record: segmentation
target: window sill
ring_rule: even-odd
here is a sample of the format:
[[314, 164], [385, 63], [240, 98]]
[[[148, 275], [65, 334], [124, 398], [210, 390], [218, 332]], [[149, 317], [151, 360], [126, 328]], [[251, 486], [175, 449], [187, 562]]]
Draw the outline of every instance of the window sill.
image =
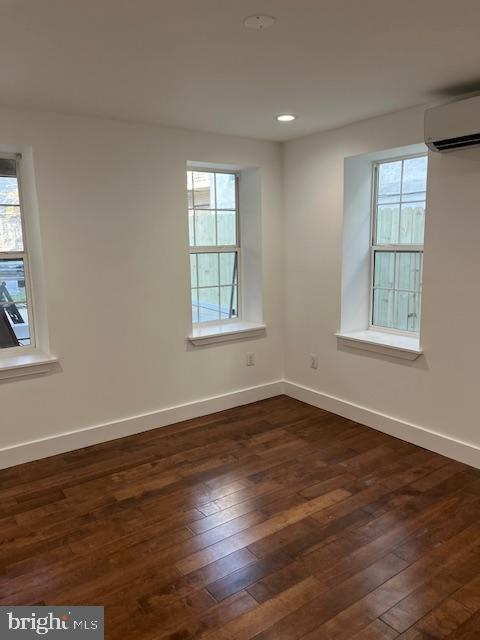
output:
[[44, 354], [43, 352], [37, 350], [33, 350], [26, 353], [19, 353], [18, 351], [14, 354], [0, 354], [0, 380], [40, 374], [49, 373], [58, 361], [56, 357]]
[[342, 333], [340, 332], [336, 334], [338, 340], [346, 344], [350, 347], [375, 352], [381, 354], [408, 360], [416, 360], [419, 356], [423, 354], [418, 337], [408, 336], [373, 330], [365, 330], [363, 331], [348, 332]]
[[195, 346], [200, 346], [249, 338], [255, 338], [263, 336], [266, 330], [266, 325], [260, 323], [256, 323], [244, 321], [227, 321], [227, 322], [207, 324], [205, 325], [197, 325], [193, 327], [191, 335], [188, 336], [188, 340]]

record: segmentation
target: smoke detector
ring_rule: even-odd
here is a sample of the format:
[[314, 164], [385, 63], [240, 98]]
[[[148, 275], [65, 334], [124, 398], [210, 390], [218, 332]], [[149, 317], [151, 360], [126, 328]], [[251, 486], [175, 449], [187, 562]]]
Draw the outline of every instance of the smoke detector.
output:
[[270, 28], [275, 22], [275, 18], [271, 16], [265, 15], [254, 15], [247, 17], [244, 21], [244, 26], [249, 29], [262, 30]]

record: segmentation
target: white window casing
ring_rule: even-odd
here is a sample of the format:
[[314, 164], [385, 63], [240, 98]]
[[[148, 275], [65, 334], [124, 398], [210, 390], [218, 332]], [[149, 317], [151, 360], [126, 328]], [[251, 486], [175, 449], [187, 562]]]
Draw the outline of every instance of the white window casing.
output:
[[[38, 215], [33, 168], [33, 158], [31, 149], [27, 147], [0, 146], [0, 159], [7, 161], [15, 161], [16, 169], [15, 174], [18, 186], [18, 204], [13, 204], [2, 201], [4, 208], [18, 206], [21, 229], [21, 245], [12, 249], [5, 240], [8, 236], [9, 229], [1, 225], [7, 225], [7, 219], [0, 216], [0, 236], [4, 240], [0, 247], [0, 266], [3, 270], [4, 281], [0, 280], [0, 286], [4, 286], [0, 296], [2, 308], [2, 321], [5, 330], [7, 318], [11, 323], [12, 333], [12, 345], [5, 343], [0, 350], [0, 380], [51, 372], [58, 359], [50, 353], [46, 312], [46, 306]], [[16, 279], [18, 288], [20, 280], [24, 280], [25, 301], [12, 297], [12, 283]], [[11, 278], [15, 271], [9, 269], [8, 262], [17, 260], [23, 264], [23, 270], [18, 271], [19, 278]], [[18, 342], [13, 345], [13, 333]]]
[[[206, 163], [189, 163], [187, 170], [187, 186], [189, 190], [189, 251], [192, 300], [192, 328], [188, 338], [192, 345], [201, 346], [241, 339], [264, 337], [266, 328], [263, 319], [262, 303], [261, 240], [261, 187], [260, 170], [256, 168], [210, 165]], [[201, 207], [196, 207], [193, 172], [213, 175], [214, 184], [217, 188], [217, 175], [226, 174], [235, 177], [235, 206], [225, 210], [219, 203], [216, 192], [210, 200], [203, 198]], [[196, 214], [204, 211], [215, 211], [215, 243], [199, 243], [197, 237]], [[217, 259], [218, 281], [211, 283], [210, 287], [200, 282], [202, 275], [198, 264], [202, 257], [209, 254]], [[225, 229], [220, 233], [218, 212], [235, 212], [235, 239], [228, 230], [225, 237], [230, 241], [226, 244], [220, 241]], [[214, 317], [208, 317], [210, 313], [208, 307], [202, 310], [200, 306], [203, 302], [195, 290], [210, 288], [217, 302], [213, 306]], [[220, 262], [229, 253], [235, 258], [225, 258], [224, 265], [234, 265], [229, 274], [229, 282], [225, 282]], [[222, 220], [230, 230], [228, 216]], [[225, 291], [229, 294], [229, 300], [225, 300]], [[212, 199], [215, 207], [210, 207]]]
[[[377, 299], [383, 298], [383, 276], [381, 270], [385, 264], [397, 270], [397, 259], [400, 266], [399, 274], [388, 270], [390, 281], [388, 296], [400, 295], [404, 305], [415, 299], [413, 294], [421, 296], [421, 285], [422, 271], [416, 272], [415, 267], [420, 263], [423, 270], [423, 260], [415, 258], [415, 254], [423, 258], [423, 235], [416, 243], [419, 226], [409, 226], [418, 212], [414, 205], [405, 207], [405, 226], [389, 239], [382, 229], [377, 237], [377, 204], [386, 205], [398, 204], [398, 224], [401, 224], [403, 194], [407, 196], [406, 202], [416, 202], [416, 197], [410, 194], [410, 182], [406, 194], [402, 193], [403, 173], [401, 178], [397, 202], [384, 191], [381, 200], [377, 199], [378, 167], [383, 164], [396, 163], [415, 158], [425, 157], [427, 150], [423, 143], [401, 148], [364, 154], [345, 159], [341, 308], [340, 328], [336, 334], [339, 345], [358, 350], [374, 352], [380, 355], [410, 360], [415, 360], [423, 353], [420, 343], [420, 318], [410, 318], [410, 313], [396, 313], [402, 319], [403, 325], [394, 322], [392, 317], [383, 327], [377, 323], [378, 315], [374, 318], [374, 288], [378, 290]], [[384, 205], [382, 220], [395, 220]], [[380, 258], [384, 263], [380, 263], [375, 274], [375, 258]], [[392, 254], [391, 258], [381, 257], [382, 253]], [[406, 282], [408, 286], [405, 291], [399, 285]], [[411, 324], [405, 329], [405, 316]], [[419, 202], [426, 200], [423, 190]], [[375, 275], [382, 277], [375, 283]], [[413, 326], [414, 320], [418, 322], [418, 326]], [[409, 171], [415, 166], [411, 163]]]

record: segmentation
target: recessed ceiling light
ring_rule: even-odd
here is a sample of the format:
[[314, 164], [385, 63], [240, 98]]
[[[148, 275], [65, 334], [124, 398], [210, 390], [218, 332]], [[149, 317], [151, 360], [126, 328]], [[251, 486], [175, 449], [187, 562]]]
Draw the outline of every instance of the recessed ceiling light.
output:
[[244, 22], [244, 26], [249, 29], [262, 30], [269, 28], [275, 23], [275, 18], [271, 16], [265, 15], [253, 15], [245, 18]]
[[290, 122], [296, 119], [296, 118], [297, 117], [292, 114], [282, 114], [276, 116], [276, 120], [280, 122]]

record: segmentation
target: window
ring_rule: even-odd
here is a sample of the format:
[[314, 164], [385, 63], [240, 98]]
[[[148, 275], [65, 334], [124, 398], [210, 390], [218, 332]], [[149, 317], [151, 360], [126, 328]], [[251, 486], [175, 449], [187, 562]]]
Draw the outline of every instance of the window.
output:
[[192, 320], [193, 324], [215, 321], [227, 320], [238, 317], [240, 251], [238, 221], [238, 178], [236, 173], [213, 170], [187, 170], [189, 236], [191, 281]]
[[8, 348], [26, 346], [33, 344], [32, 317], [30, 301], [30, 294], [28, 260], [25, 244], [21, 198], [21, 189], [19, 183], [19, 158], [14, 156], [8, 157], [0, 157], [0, 348]]
[[374, 172], [373, 216], [371, 254], [371, 327], [418, 335], [420, 328], [424, 231], [426, 203], [427, 169], [427, 155], [418, 155], [394, 160], [375, 163]]

